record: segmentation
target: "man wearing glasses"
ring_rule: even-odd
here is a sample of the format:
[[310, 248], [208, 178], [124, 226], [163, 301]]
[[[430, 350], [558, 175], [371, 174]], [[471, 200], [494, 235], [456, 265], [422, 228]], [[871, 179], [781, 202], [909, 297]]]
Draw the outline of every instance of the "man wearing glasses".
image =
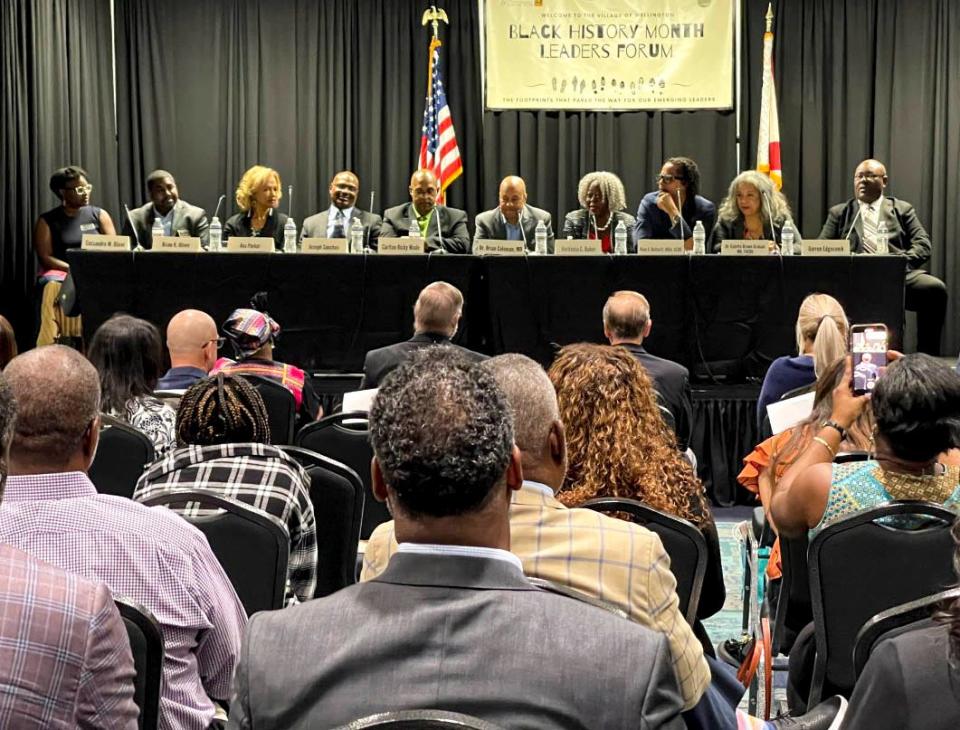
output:
[[714, 203], [699, 194], [700, 174], [696, 162], [686, 157], [671, 157], [665, 161], [656, 180], [657, 190], [646, 194], [641, 201], [636, 218], [635, 239], [684, 239], [686, 250], [691, 250], [693, 229], [698, 220], [704, 224], [706, 239], [709, 238], [716, 220], [716, 208]]
[[848, 239], [851, 252], [876, 255], [878, 230], [883, 223], [886, 227], [890, 254], [906, 256], [907, 270], [905, 281], [905, 309], [917, 312], [917, 350], [936, 356], [940, 354], [940, 338], [946, 312], [947, 292], [944, 283], [924, 270], [931, 255], [931, 242], [912, 205], [905, 201], [883, 194], [888, 181], [886, 169], [882, 163], [871, 158], [859, 163], [854, 175], [854, 198], [830, 208], [819, 239]]
[[184, 391], [209, 373], [218, 357], [218, 351], [225, 339], [218, 336], [216, 325], [211, 316], [199, 310], [189, 309], [178, 312], [172, 317], [167, 327], [167, 335], [166, 340], [172, 366], [158, 381], [156, 389], [162, 391]]

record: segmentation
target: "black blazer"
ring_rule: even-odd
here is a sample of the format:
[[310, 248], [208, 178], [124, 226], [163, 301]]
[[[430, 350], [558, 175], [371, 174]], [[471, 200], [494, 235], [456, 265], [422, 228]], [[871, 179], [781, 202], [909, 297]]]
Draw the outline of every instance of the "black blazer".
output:
[[223, 238], [225, 244], [231, 236], [246, 237], [257, 235], [264, 237], [272, 237], [274, 241], [276, 250], [283, 250], [284, 229], [288, 216], [273, 208], [273, 214], [269, 215], [264, 226], [258, 234], [254, 234], [250, 224], [251, 220], [249, 213], [238, 213], [230, 217], [223, 226]]
[[477, 362], [487, 359], [487, 356], [453, 344], [447, 336], [436, 333], [418, 333], [408, 340], [381, 348], [369, 351], [366, 355], [360, 389], [377, 388], [385, 376], [401, 364], [415, 352], [424, 347], [437, 344], [452, 345], [472, 361]]
[[[378, 239], [380, 235], [382, 220], [380, 216], [355, 208], [352, 216], [359, 219], [364, 228], [364, 245], [376, 250]], [[329, 208], [310, 216], [303, 221], [300, 238], [315, 237], [326, 238], [329, 219]], [[344, 235], [349, 240], [350, 234], [349, 228], [352, 223], [352, 218], [345, 227]]]
[[[520, 223], [527, 250], [531, 251], [535, 250], [535, 234], [538, 223], [542, 220], [546, 227], [548, 252], [552, 254], [554, 250], [554, 233], [552, 227], [552, 217], [549, 212], [526, 204], [521, 212]], [[474, 243], [479, 239], [506, 240], [506, 230], [502, 216], [498, 207], [478, 214], [475, 218], [475, 224]]]
[[[445, 250], [451, 253], [471, 253], [471, 241], [467, 224], [467, 215], [465, 211], [437, 204], [427, 230], [426, 250]], [[408, 235], [411, 218], [415, 218], [412, 203], [407, 203], [387, 209], [384, 213], [380, 237], [402, 237]]]
[[[889, 238], [890, 254], [901, 254], [906, 257], [908, 270], [922, 269], [927, 263], [931, 254], [931, 240], [921, 223], [913, 206], [907, 202], [885, 195], [877, 219], [886, 222]], [[835, 239], [846, 238], [849, 232], [850, 251], [859, 253], [863, 251], [862, 238], [862, 218], [857, 215], [859, 211], [859, 202], [856, 198], [830, 208], [819, 238], [824, 239]], [[851, 223], [854, 223], [854, 231], [850, 231]]]
[[[209, 224], [205, 210], [201, 208], [190, 204], [183, 200], [178, 200], [173, 209], [173, 216], [171, 228], [171, 234], [175, 236], [181, 231], [186, 231], [187, 235], [201, 238], [201, 243], [205, 248], [208, 244], [208, 230]], [[156, 212], [152, 202], [130, 211], [130, 218], [124, 217], [121, 234], [133, 238], [133, 245], [139, 244], [144, 249], [152, 249], [152, 228]]]
[[641, 364], [654, 382], [654, 386], [663, 403], [673, 414], [679, 448], [684, 451], [688, 447], [692, 428], [692, 400], [688, 369], [678, 363], [652, 355], [640, 345], [626, 343], [621, 345], [631, 353]]
[[[587, 239], [590, 227], [590, 221], [587, 209], [581, 208], [566, 214], [560, 238]], [[629, 253], [636, 253], [636, 245], [634, 233], [636, 221], [633, 216], [623, 211], [611, 212], [610, 228], [611, 232], [611, 245], [613, 245], [613, 236], [616, 228], [620, 221], [623, 221], [627, 231], [627, 247]]]

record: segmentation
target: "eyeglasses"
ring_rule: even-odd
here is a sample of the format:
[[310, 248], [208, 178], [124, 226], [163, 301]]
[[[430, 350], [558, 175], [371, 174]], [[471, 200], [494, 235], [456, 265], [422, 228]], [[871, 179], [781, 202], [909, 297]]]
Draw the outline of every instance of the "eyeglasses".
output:
[[222, 348], [226, 341], [226, 337], [219, 337], [208, 340], [201, 345], [201, 349], [212, 342], [215, 342], [218, 350]]
[[71, 188], [65, 188], [65, 191], [70, 191], [74, 192], [79, 195], [83, 195], [88, 194], [93, 190], [92, 184], [88, 184], [84, 186], [78, 186]]
[[870, 182], [882, 179], [883, 175], [867, 172], [855, 173], [855, 180], [864, 180]]
[[660, 174], [656, 176], [655, 182], [659, 183], [661, 181], [667, 184], [669, 184], [681, 178], [673, 175], [667, 174]]

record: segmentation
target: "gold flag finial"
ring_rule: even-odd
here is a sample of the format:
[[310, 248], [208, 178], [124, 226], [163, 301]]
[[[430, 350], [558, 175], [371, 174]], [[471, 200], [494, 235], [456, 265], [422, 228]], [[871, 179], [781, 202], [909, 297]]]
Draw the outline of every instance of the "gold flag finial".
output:
[[449, 21], [444, 9], [439, 9], [435, 6], [431, 6], [428, 10], [425, 11], [422, 17], [422, 25], [426, 26], [428, 23], [432, 23], [433, 38], [438, 38], [439, 23], [440, 21], [449, 24]]
[[768, 33], [772, 32], [772, 26], [774, 15], [772, 9], [772, 2], [768, 4], [768, 9], [765, 17], [766, 21], [766, 32]]

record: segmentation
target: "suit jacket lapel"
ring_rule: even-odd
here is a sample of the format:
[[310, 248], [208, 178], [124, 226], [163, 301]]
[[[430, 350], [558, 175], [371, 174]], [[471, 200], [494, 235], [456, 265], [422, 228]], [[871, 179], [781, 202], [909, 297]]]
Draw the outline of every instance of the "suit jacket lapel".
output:
[[184, 223], [185, 214], [184, 211], [185, 206], [181, 200], [178, 200], [173, 209], [173, 215], [171, 221], [171, 236], [178, 236], [178, 230], [182, 228], [188, 231], [188, 227]]
[[539, 221], [534, 214], [529, 210], [529, 206], [525, 205], [521, 213], [521, 218], [520, 223], [525, 235], [525, 242], [529, 248], [533, 248], [535, 243], [536, 227]]

